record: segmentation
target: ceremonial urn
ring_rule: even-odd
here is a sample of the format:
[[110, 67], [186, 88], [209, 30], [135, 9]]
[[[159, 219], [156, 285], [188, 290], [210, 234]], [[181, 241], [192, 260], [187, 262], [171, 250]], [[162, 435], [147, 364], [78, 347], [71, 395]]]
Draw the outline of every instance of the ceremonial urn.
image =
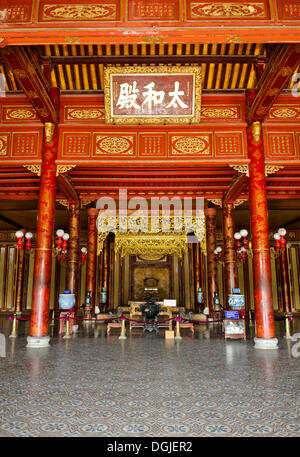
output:
[[199, 286], [197, 293], [197, 303], [199, 304], [203, 303], [203, 293], [201, 288]]
[[105, 288], [103, 287], [100, 296], [101, 294], [100, 302], [101, 304], [105, 304], [107, 300], [107, 294]]
[[221, 306], [219, 297], [218, 292], [214, 292], [214, 310], [216, 311], [220, 311]]
[[73, 294], [69, 291], [65, 290], [63, 294], [59, 294], [59, 299], [58, 301], [60, 309], [65, 310], [69, 310], [73, 308], [75, 304], [75, 294]]

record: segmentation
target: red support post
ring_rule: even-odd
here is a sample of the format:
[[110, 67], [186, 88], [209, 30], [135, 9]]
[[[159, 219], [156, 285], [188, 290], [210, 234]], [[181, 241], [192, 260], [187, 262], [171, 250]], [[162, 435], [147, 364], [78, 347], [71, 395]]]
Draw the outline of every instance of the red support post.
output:
[[247, 128], [248, 154], [250, 160], [249, 167], [249, 186], [251, 229], [252, 237], [254, 290], [256, 329], [255, 347], [275, 349], [278, 342], [275, 337], [274, 314], [273, 308], [272, 285], [270, 256], [269, 235], [268, 216], [266, 192], [265, 168], [263, 144], [262, 129], [260, 122], [254, 122]]
[[[56, 124], [46, 122], [45, 125], [45, 135], [43, 147], [39, 198], [37, 222], [36, 243], [36, 251], [34, 269], [33, 292], [32, 298], [30, 328], [27, 347], [41, 347], [48, 346], [50, 338], [48, 334], [49, 306], [52, 256], [52, 248], [55, 208], [56, 190], [56, 162], [58, 142], [58, 128]], [[50, 96], [58, 111], [59, 89], [53, 87], [50, 91]]]

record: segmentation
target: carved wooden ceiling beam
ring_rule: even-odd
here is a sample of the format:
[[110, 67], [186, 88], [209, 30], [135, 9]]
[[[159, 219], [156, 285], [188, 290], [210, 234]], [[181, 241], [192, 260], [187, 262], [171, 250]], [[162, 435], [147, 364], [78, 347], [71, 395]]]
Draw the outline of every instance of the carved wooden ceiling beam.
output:
[[7, 66], [12, 73], [15, 79], [22, 88], [28, 99], [37, 112], [37, 114], [42, 122], [48, 122], [57, 123], [58, 119], [58, 114], [52, 101], [49, 95], [49, 87], [48, 82], [41, 69], [36, 56], [32, 53], [29, 48], [26, 52], [23, 46], [8, 46], [0, 49], [0, 52]]
[[180, 55], [147, 55], [118, 56], [114, 55], [110, 56], [104, 56], [95, 55], [93, 56], [49, 56], [40, 58], [41, 62], [44, 59], [49, 59], [53, 65], [78, 64], [119, 64], [123, 65], [128, 64], [157, 64], [161, 63], [166, 64], [204, 64], [217, 63], [223, 64], [232, 63], [230, 64], [238, 63], [245, 64], [247, 63], [254, 64], [265, 61], [265, 55]]
[[248, 111], [247, 119], [249, 123], [256, 121], [263, 121], [267, 115], [270, 109], [283, 89], [288, 83], [295, 70], [296, 70], [300, 63], [300, 43], [292, 43], [290, 44], [284, 44], [276, 48], [265, 69], [259, 81], [255, 92], [251, 90], [247, 91], [249, 108]]
[[244, 174], [238, 174], [234, 179], [231, 185], [227, 191], [225, 193], [223, 197], [223, 201], [225, 202], [230, 201], [236, 201], [241, 193], [243, 192], [246, 186], [248, 181], [248, 177]]
[[78, 195], [71, 181], [67, 175], [63, 174], [59, 174], [56, 179], [57, 186], [60, 191], [66, 196], [68, 201], [77, 202], [79, 201]]

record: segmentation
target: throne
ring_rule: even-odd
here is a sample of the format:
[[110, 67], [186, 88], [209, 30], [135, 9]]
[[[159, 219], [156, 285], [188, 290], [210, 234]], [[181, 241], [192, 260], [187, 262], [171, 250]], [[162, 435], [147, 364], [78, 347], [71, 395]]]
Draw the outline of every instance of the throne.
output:
[[159, 280], [153, 277], [149, 277], [144, 279], [144, 297], [147, 301], [147, 298], [151, 298], [155, 300], [158, 300], [158, 286]]

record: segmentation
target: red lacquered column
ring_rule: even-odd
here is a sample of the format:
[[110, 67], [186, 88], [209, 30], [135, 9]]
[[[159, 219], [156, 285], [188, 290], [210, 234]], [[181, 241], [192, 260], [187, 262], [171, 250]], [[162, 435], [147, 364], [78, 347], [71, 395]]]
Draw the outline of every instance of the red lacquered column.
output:
[[283, 311], [287, 313], [291, 313], [292, 312], [290, 295], [290, 285], [289, 280], [288, 265], [287, 252], [287, 248], [283, 248], [285, 249], [281, 249], [280, 256], [281, 277], [282, 281], [282, 285], [283, 305]]
[[87, 265], [86, 288], [86, 292], [90, 291], [92, 299], [91, 302], [91, 307], [85, 307], [85, 318], [91, 318], [94, 313], [95, 303], [96, 281], [96, 269], [97, 247], [97, 228], [96, 223], [99, 210], [95, 208], [89, 208], [88, 211], [88, 243], [87, 247], [88, 251], [87, 256]]
[[78, 296], [79, 274], [79, 249], [80, 227], [80, 204], [77, 202], [69, 202], [69, 233], [70, 237], [68, 243], [68, 252], [67, 275], [67, 287], [71, 292], [75, 294], [76, 299], [75, 310], [75, 315], [77, 314], [78, 306]]
[[214, 250], [216, 249], [216, 208], [205, 208], [206, 232], [206, 238], [207, 260], [207, 266], [208, 288], [208, 295], [209, 317], [213, 319], [214, 299], [214, 292], [216, 292], [218, 287], [217, 284], [217, 267], [216, 263]]
[[[39, 200], [38, 209], [34, 272], [32, 301], [31, 310], [30, 333], [27, 339], [29, 347], [43, 347], [48, 345], [50, 338], [48, 334], [49, 306], [52, 253], [52, 244], [55, 209], [56, 185], [56, 163], [58, 140], [58, 127], [51, 123], [45, 123], [45, 135], [42, 153], [42, 159]], [[59, 90], [54, 87], [51, 94], [54, 102], [58, 99]]]
[[[24, 245], [22, 249], [18, 249], [18, 255], [17, 276], [17, 280], [16, 299], [15, 312], [19, 314], [22, 312], [22, 305], [23, 283], [23, 274], [24, 270], [25, 252], [25, 248]], [[25, 235], [26, 229], [19, 230], [24, 233]]]
[[233, 202], [224, 202], [222, 214], [223, 214], [223, 226], [224, 248], [224, 262], [225, 284], [225, 305], [228, 309], [228, 295], [232, 293], [233, 289], [238, 287], [237, 271], [236, 258], [235, 248], [234, 229], [234, 220], [233, 213], [234, 207]]
[[249, 186], [250, 208], [251, 230], [252, 238], [253, 260], [254, 294], [256, 326], [256, 331], [255, 346], [261, 348], [276, 348], [278, 342], [275, 336], [273, 304], [269, 238], [269, 233], [267, 203], [266, 193], [265, 170], [262, 130], [260, 122], [255, 122], [247, 128], [248, 150], [248, 155], [250, 160], [249, 169]]

